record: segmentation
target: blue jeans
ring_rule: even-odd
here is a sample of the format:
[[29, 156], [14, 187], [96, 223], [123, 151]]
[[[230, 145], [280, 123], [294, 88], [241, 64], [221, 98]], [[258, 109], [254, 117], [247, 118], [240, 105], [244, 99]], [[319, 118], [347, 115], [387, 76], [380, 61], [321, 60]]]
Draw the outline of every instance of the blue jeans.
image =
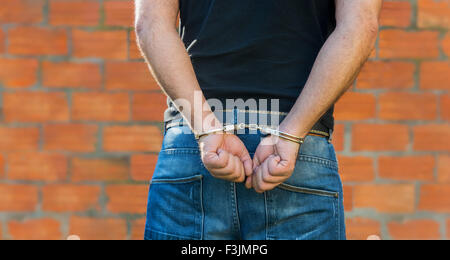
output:
[[[233, 240], [308, 239], [345, 240], [345, 230], [342, 185], [338, 172], [338, 163], [333, 145], [324, 137], [308, 135], [300, 148], [294, 172], [289, 179], [274, 189], [260, 194], [245, 188], [243, 183], [233, 183], [215, 178], [206, 170], [202, 163], [198, 146], [193, 134], [183, 134], [187, 126], [177, 126], [168, 129], [165, 133], [154, 174], [150, 184], [145, 232], [145, 240], [170, 240], [174, 239], [197, 240], [215, 240], [220, 239]], [[260, 141], [261, 133], [239, 135], [252, 157]]]

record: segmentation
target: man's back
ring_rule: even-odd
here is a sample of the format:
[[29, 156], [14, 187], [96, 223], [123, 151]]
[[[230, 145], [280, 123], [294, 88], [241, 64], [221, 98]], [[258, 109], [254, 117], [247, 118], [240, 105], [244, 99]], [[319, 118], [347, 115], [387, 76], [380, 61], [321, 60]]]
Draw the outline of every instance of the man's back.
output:
[[[180, 34], [191, 58], [194, 69], [201, 88], [206, 98], [216, 98], [222, 100], [227, 98], [260, 99], [280, 99], [280, 111], [289, 112], [298, 97], [306, 82], [318, 53], [328, 37], [335, 27], [335, 7], [334, 0], [257, 0], [180, 0]], [[333, 128], [332, 106], [320, 121], [329, 128]]]

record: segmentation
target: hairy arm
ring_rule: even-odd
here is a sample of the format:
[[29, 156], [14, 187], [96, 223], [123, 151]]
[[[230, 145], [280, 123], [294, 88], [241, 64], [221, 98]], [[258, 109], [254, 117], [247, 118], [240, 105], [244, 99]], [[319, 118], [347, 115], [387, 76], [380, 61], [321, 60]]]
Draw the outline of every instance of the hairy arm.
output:
[[[290, 112], [279, 126], [281, 130], [300, 137], [305, 137], [315, 123], [339, 98], [348, 88], [355, 79], [360, 70], [373, 48], [376, 39], [378, 28], [378, 18], [381, 7], [382, 0], [336, 0], [336, 17], [337, 25], [335, 30], [329, 37], [320, 51], [304, 88]], [[263, 192], [272, 189], [290, 177], [294, 169], [299, 146], [286, 140], [269, 137], [262, 140], [255, 153], [253, 169], [254, 173], [246, 181], [246, 188], [252, 187], [258, 192]]]
[[[220, 127], [222, 123], [218, 120], [206, 102], [196, 77], [190, 58], [176, 29], [176, 22], [179, 9], [179, 0], [136, 0], [136, 19], [135, 26], [139, 46], [154, 77], [164, 92], [168, 95], [195, 133], [200, 133], [212, 129]], [[216, 134], [203, 137], [199, 140], [202, 161], [213, 176], [230, 181], [239, 182], [244, 181], [246, 175], [252, 174], [252, 162], [249, 154], [243, 143], [237, 136], [229, 134]]]
[[291, 111], [281, 124], [280, 128], [297, 136], [304, 137], [321, 116], [343, 95], [354, 80], [373, 49], [376, 40], [378, 29], [378, 21], [379, 13], [381, 8], [382, 0], [335, 0], [336, 4], [336, 17], [337, 25], [335, 30], [329, 37], [319, 53], [305, 86]]
[[190, 125], [193, 131], [202, 132], [202, 123], [206, 117], [213, 116], [211, 110], [208, 106], [203, 113], [194, 113], [194, 93], [200, 93], [200, 98], [197, 103], [201, 105], [204, 104], [205, 99], [201, 91], [190, 59], [183, 43], [176, 29], [176, 23], [179, 10], [179, 0], [136, 0], [136, 14], [135, 25], [138, 43], [142, 53], [145, 58], [154, 77], [165, 93], [171, 99]]

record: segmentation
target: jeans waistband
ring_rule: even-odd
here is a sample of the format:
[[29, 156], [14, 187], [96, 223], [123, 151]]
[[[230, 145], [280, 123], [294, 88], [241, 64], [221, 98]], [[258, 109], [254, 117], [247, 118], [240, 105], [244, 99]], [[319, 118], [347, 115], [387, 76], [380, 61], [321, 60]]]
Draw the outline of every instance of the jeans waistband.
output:
[[[231, 109], [227, 110], [218, 110], [214, 111], [215, 114], [222, 123], [227, 124], [238, 124], [242, 123], [249, 124], [256, 124], [266, 126], [271, 126], [276, 128], [281, 121], [286, 117], [288, 113], [284, 112], [271, 111], [257, 110], [248, 110]], [[332, 134], [333, 130], [329, 128], [324, 125], [318, 120], [313, 126], [310, 130], [308, 134], [319, 135], [327, 138], [330, 143], [332, 139]], [[187, 125], [180, 113], [176, 118], [166, 121], [164, 125], [165, 130], [175, 126], [183, 126]]]

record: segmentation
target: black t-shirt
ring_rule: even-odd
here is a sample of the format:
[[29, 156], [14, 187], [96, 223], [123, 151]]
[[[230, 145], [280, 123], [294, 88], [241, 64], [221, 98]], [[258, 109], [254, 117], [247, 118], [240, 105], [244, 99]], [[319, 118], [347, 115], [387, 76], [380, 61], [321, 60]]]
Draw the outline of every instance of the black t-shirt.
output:
[[[336, 28], [334, 0], [180, 0], [180, 35], [190, 56], [200, 86], [206, 98], [215, 98], [221, 100], [230, 99], [280, 99], [280, 111], [289, 112], [302, 90], [307, 80], [319, 51], [330, 34]], [[333, 104], [319, 121], [330, 129], [334, 127]], [[174, 117], [177, 113], [169, 99], [169, 108], [165, 114], [166, 121]]]

